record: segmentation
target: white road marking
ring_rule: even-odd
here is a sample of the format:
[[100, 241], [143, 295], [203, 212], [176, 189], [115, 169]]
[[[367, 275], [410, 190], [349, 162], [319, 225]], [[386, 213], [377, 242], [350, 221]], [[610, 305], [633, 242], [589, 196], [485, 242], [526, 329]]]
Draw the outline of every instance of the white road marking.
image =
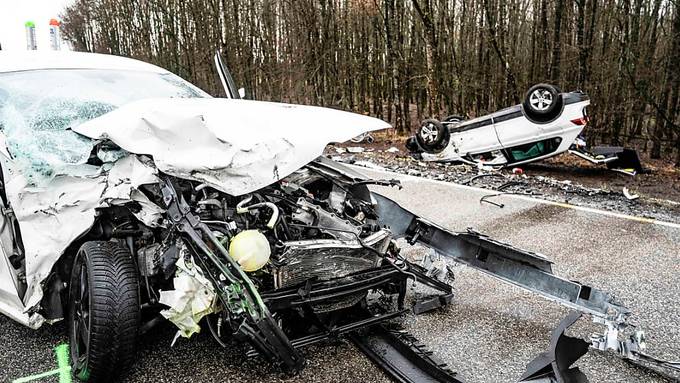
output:
[[[545, 200], [522, 195], [512, 194], [501, 194], [499, 197], [509, 198], [549, 205], [606, 216], [639, 222], [652, 224], [679, 229], [680, 229], [680, 224], [658, 220], [650, 218], [634, 216], [620, 213], [593, 208]], [[360, 166], [348, 164], [344, 164], [357, 170], [362, 171], [373, 171], [379, 173], [387, 174], [415, 181], [423, 181], [468, 190], [489, 194], [495, 191], [491, 189], [487, 189], [464, 185], [452, 182], [431, 179], [398, 173], [382, 169], [376, 169]]]

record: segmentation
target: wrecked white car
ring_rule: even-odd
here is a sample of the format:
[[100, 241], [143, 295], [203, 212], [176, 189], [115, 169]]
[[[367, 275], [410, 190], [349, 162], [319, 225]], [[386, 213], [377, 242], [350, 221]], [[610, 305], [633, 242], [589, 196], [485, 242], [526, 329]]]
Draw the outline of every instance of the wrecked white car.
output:
[[557, 87], [549, 84], [537, 84], [528, 90], [522, 104], [503, 109], [494, 113], [468, 120], [456, 115], [449, 116], [440, 121], [433, 119], [425, 119], [418, 128], [415, 134], [407, 140], [406, 145], [410, 152], [424, 161], [449, 162], [459, 162], [497, 167], [516, 166], [549, 158], [565, 152], [569, 152], [595, 164], [605, 164], [609, 168], [632, 174], [644, 171], [635, 150], [619, 147], [598, 146], [589, 148], [581, 135], [589, 120], [586, 108], [590, 105], [590, 98], [584, 93], [579, 91], [562, 93]]
[[[590, 346], [603, 350], [612, 350], [631, 360], [649, 360], [659, 365], [669, 364], [645, 355], [640, 336], [618, 341], [630, 311], [593, 287], [553, 275], [551, 263], [542, 256], [503, 244], [473, 231], [454, 233], [416, 216], [389, 199], [369, 190], [368, 184], [399, 185], [396, 181], [372, 180], [347, 167], [319, 156], [328, 142], [344, 142], [363, 133], [386, 128], [387, 123], [368, 117], [324, 108], [241, 100], [225, 67], [218, 67], [230, 99], [217, 99], [161, 68], [129, 59], [103, 55], [74, 53], [37, 53], [14, 55], [0, 55], [0, 141], [2, 210], [0, 232], [0, 312], [31, 328], [62, 319], [67, 321], [73, 375], [84, 381], [108, 381], [127, 371], [133, 360], [137, 336], [166, 318], [178, 327], [178, 336], [190, 337], [204, 324], [222, 346], [229, 337], [250, 343], [250, 355], [259, 355], [293, 374], [305, 366], [300, 347], [378, 325], [403, 313], [408, 278], [436, 290], [432, 296], [418, 300], [413, 308], [419, 314], [451, 303], [452, 287], [433, 276], [431, 272], [404, 259], [396, 242], [399, 237], [429, 247], [437, 253], [589, 315], [607, 327], [605, 333], [592, 338]], [[417, 367], [440, 381], [460, 381], [424, 352]], [[570, 365], [554, 367], [539, 360], [530, 364], [545, 376], [562, 376]], [[372, 291], [381, 291], [381, 300], [368, 299]]]

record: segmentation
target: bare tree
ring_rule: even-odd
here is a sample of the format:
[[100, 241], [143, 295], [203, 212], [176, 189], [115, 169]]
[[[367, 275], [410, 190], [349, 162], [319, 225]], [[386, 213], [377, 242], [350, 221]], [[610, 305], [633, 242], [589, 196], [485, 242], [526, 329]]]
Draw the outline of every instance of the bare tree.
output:
[[420, 0], [77, 0], [63, 12], [63, 32], [76, 50], [119, 54], [157, 63], [218, 96], [222, 91], [212, 69], [211, 56], [216, 48], [223, 53], [236, 78], [253, 98], [323, 105], [367, 113], [390, 121], [401, 135], [406, 133], [426, 116], [437, 116], [442, 112], [475, 116], [518, 102], [523, 90], [537, 82], [552, 81], [566, 90], [582, 89], [591, 95], [589, 139], [606, 143], [623, 143], [647, 150], [651, 156], [671, 159], [680, 165], [680, 72], [679, 1], [644, 0]]

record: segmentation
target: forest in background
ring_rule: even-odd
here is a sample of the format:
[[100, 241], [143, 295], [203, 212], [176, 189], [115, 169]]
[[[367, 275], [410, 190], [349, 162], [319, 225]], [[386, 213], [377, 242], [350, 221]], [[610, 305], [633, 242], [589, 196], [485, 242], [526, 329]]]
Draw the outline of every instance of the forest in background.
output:
[[367, 114], [389, 121], [400, 134], [410, 132], [423, 117], [457, 114], [474, 117], [520, 102], [529, 86], [543, 81], [555, 84], [565, 90], [583, 90], [591, 96], [591, 124], [586, 131], [590, 143], [635, 146], [655, 158], [667, 158], [680, 168], [680, 0], [230, 0], [77, 0], [64, 11], [62, 31], [75, 50], [106, 53], [133, 57], [162, 66], [216, 95], [223, 93], [211, 60], [216, 49], [222, 52], [239, 86], [247, 88], [249, 98], [326, 106]]

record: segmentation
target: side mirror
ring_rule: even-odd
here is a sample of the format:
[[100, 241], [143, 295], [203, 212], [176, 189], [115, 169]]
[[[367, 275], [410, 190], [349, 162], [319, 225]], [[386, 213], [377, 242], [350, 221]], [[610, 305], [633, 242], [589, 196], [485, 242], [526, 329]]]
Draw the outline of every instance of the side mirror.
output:
[[239, 88], [238, 91], [239, 96], [241, 99], [245, 99], [246, 97], [246, 93], [245, 88]]

